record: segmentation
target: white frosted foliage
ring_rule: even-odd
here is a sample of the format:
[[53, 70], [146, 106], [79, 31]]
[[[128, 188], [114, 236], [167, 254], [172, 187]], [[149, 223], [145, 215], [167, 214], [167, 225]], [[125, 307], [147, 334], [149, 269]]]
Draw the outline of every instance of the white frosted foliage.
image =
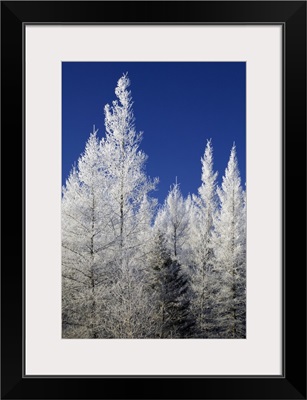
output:
[[191, 203], [189, 199], [185, 200], [182, 195], [180, 189], [179, 184], [176, 182], [171, 188], [163, 206], [159, 211], [155, 223], [155, 229], [163, 232], [166, 241], [166, 245], [172, 257], [181, 261], [184, 257], [185, 246], [188, 241]]
[[136, 130], [129, 76], [125, 72], [118, 81], [115, 90], [116, 99], [104, 107], [104, 131], [99, 139], [95, 126], [90, 134], [83, 151], [73, 168], [63, 187], [62, 208], [62, 337], [70, 338], [245, 338], [246, 331], [246, 192], [242, 189], [235, 144], [231, 150], [230, 156], [220, 188], [216, 185], [218, 173], [214, 169], [213, 146], [211, 140], [207, 140], [201, 163], [200, 185], [196, 194], [183, 195], [176, 179], [162, 205], [158, 205], [153, 193], [158, 184], [158, 179], [150, 179], [146, 173], [147, 156], [141, 149], [142, 133]]
[[213, 242], [212, 238], [213, 230], [213, 220], [217, 209], [216, 186], [217, 172], [214, 172], [213, 165], [213, 149], [211, 141], [208, 139], [204, 155], [201, 159], [202, 168], [201, 181], [201, 185], [198, 190], [198, 196], [193, 195], [194, 205], [194, 211], [192, 215], [192, 226], [190, 239], [193, 270], [192, 277], [193, 287], [195, 294], [193, 301], [193, 306], [200, 337], [209, 337], [214, 334], [215, 323], [213, 313], [215, 298], [214, 288], [216, 285], [212, 271], [214, 265]]
[[245, 305], [246, 301], [245, 297], [246, 255], [246, 226], [244, 194], [241, 186], [241, 182], [236, 154], [236, 148], [233, 144], [229, 160], [221, 186], [217, 191], [220, 202], [220, 209], [215, 222], [215, 269], [222, 283], [219, 293], [219, 301], [218, 305], [219, 313], [219, 324], [224, 336], [229, 337], [245, 337]]

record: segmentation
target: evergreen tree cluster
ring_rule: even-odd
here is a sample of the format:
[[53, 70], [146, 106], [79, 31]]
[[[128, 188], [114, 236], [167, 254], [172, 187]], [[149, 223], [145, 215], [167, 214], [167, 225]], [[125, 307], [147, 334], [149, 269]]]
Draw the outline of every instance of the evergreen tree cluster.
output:
[[221, 186], [217, 186], [217, 174], [213, 167], [213, 149], [211, 141], [207, 141], [202, 163], [201, 185], [197, 194], [183, 198], [177, 181], [173, 184], [163, 205], [159, 206], [150, 193], [157, 187], [158, 179], [150, 179], [145, 172], [146, 156], [140, 148], [142, 134], [136, 132], [133, 112], [129, 78], [125, 73], [118, 81], [115, 91], [117, 99], [105, 107], [105, 136], [100, 140], [94, 128], [76, 165], [72, 170], [63, 188], [62, 203], [62, 337], [70, 338], [246, 338], [246, 194], [241, 185], [235, 145], [231, 149], [229, 161], [223, 177]]

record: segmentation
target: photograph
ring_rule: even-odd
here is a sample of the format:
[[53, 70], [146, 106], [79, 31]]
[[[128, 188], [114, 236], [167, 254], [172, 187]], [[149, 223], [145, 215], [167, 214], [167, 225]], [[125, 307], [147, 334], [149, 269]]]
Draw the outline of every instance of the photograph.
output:
[[[306, 234], [306, 186], [306, 1], [123, 1], [1, 1], [1, 121], [3, 226], [1, 280], [1, 399], [128, 399], [210, 399], [241, 400], [306, 399]], [[21, 241], [16, 240], [15, 231], [21, 231]], [[293, 311], [299, 307], [299, 319]]]
[[62, 62], [62, 189], [61, 212], [62, 308], [62, 339], [246, 339], [246, 189], [246, 62]]

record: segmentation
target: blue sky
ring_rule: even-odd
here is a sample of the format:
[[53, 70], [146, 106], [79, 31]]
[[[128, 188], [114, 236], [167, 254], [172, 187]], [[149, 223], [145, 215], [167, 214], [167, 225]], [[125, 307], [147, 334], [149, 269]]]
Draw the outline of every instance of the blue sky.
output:
[[239, 62], [62, 62], [62, 181], [65, 182], [73, 165], [84, 150], [85, 145], [94, 124], [99, 130], [98, 137], [104, 136], [104, 106], [116, 99], [114, 91], [118, 79], [127, 71], [131, 82], [131, 88], [136, 128], [138, 132], [143, 130], [143, 138], [140, 148], [147, 154], [146, 173], [152, 177], [160, 177], [159, 189], [151, 194], [162, 203], [176, 177], [184, 197], [189, 193], [196, 193], [201, 183], [201, 158], [204, 153], [207, 139], [211, 138], [214, 152], [214, 169], [218, 171], [219, 184], [226, 168], [233, 142], [236, 144], [239, 166], [243, 186], [246, 180], [246, 93], [245, 84], [246, 78], [245, 63]]

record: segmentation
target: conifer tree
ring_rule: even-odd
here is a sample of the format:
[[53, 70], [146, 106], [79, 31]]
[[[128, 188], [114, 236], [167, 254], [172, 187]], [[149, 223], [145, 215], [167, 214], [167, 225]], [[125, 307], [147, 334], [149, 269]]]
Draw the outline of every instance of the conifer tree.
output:
[[119, 254], [129, 250], [130, 240], [133, 236], [132, 232], [137, 232], [138, 227], [135, 223], [135, 215], [139, 210], [145, 196], [156, 187], [157, 180], [151, 181], [146, 175], [144, 171], [147, 157], [139, 148], [142, 137], [142, 133], [137, 133], [135, 127], [131, 93], [128, 89], [130, 85], [130, 81], [127, 74], [124, 74], [118, 81], [115, 91], [118, 100], [113, 101], [111, 107], [108, 103], [104, 108], [105, 112], [105, 121], [106, 135], [102, 142], [102, 155], [106, 169], [105, 170], [109, 183], [109, 195], [113, 214], [117, 216], [117, 221], [114, 222], [114, 236], [117, 241]]
[[191, 202], [189, 198], [186, 201], [182, 196], [179, 185], [176, 181], [171, 188], [162, 208], [160, 209], [155, 221], [155, 228], [164, 233], [167, 248], [171, 255], [172, 259], [176, 259], [180, 262], [184, 262], [186, 257], [186, 247], [188, 242], [190, 223], [190, 212]]
[[156, 187], [157, 180], [151, 181], [145, 173], [145, 164], [147, 157], [139, 148], [143, 133], [137, 133], [135, 127], [131, 93], [129, 89], [130, 81], [126, 73], [118, 81], [115, 91], [117, 99], [110, 105], [105, 105], [105, 123], [106, 133], [105, 137], [101, 142], [101, 149], [105, 170], [105, 174], [108, 184], [108, 193], [110, 212], [112, 218], [111, 237], [114, 244], [109, 250], [109, 260], [114, 272], [114, 281], [109, 293], [110, 306], [109, 310], [108, 329], [119, 337], [137, 337], [143, 334], [139, 331], [147, 327], [140, 327], [140, 315], [144, 314], [144, 306], [147, 302], [146, 293], [141, 289], [143, 285], [145, 261], [144, 256], [144, 246], [140, 239], [143, 234], [148, 237], [148, 229], [144, 226], [146, 220], [149, 224], [153, 210], [152, 203], [148, 198], [148, 193]]
[[215, 327], [214, 308], [214, 301], [215, 297], [214, 288], [216, 284], [212, 270], [214, 265], [213, 242], [212, 238], [213, 228], [213, 219], [217, 208], [216, 191], [216, 183], [217, 173], [213, 169], [213, 150], [211, 140], [208, 139], [203, 159], [201, 157], [202, 166], [201, 185], [198, 190], [198, 196], [193, 196], [195, 206], [192, 214], [191, 235], [190, 240], [192, 252], [192, 263], [193, 267], [191, 276], [192, 278], [194, 294], [193, 299], [193, 309], [196, 316], [198, 336], [202, 337], [210, 337], [213, 333]]
[[218, 190], [218, 194], [220, 201], [220, 209], [215, 224], [215, 272], [221, 283], [218, 290], [218, 294], [216, 300], [216, 305], [218, 312], [218, 327], [220, 336], [230, 338], [240, 338], [245, 337], [245, 332], [246, 284], [245, 280], [246, 258], [246, 242], [245, 235], [246, 231], [245, 222], [246, 224], [244, 201], [244, 194], [241, 186], [241, 182], [236, 154], [236, 148], [233, 144], [229, 160], [221, 186]]
[[77, 168], [73, 169], [63, 189], [62, 210], [62, 275], [63, 285], [62, 289], [63, 309], [63, 336], [72, 336], [97, 338], [103, 324], [102, 315], [100, 309], [104, 302], [102, 294], [103, 272], [103, 250], [110, 245], [105, 214], [107, 207], [106, 200], [107, 194], [103, 175], [100, 173], [101, 163], [101, 157], [97, 135], [97, 131], [93, 131], [87, 142], [84, 153], [79, 159]]
[[149, 289], [155, 309], [153, 315], [155, 323], [155, 337], [162, 338], [181, 338], [193, 336], [195, 322], [191, 314], [190, 304], [191, 290], [188, 276], [182, 269], [177, 260], [172, 260], [169, 252], [166, 247], [166, 242], [163, 233], [157, 231], [154, 237], [154, 244], [153, 251], [150, 258], [151, 264], [151, 269], [147, 276], [149, 284]]

